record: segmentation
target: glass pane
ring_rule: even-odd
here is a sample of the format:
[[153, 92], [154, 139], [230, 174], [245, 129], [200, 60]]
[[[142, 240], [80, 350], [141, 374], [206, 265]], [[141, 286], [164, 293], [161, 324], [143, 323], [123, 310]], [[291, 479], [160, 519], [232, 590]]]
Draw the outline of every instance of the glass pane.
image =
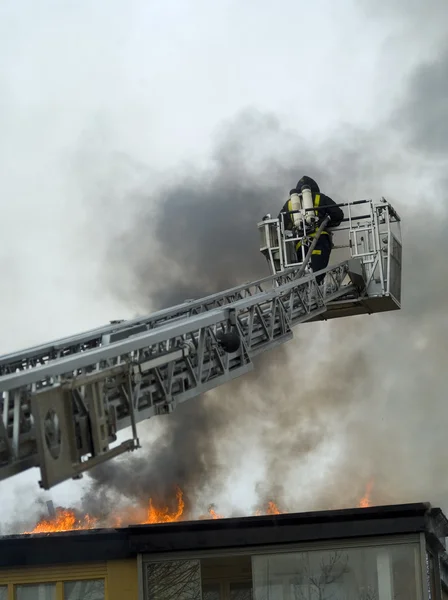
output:
[[145, 586], [146, 598], [152, 600], [201, 600], [201, 574], [199, 561], [195, 560], [181, 560], [177, 561], [169, 561], [157, 563], [146, 563], [146, 569]]
[[8, 598], [8, 586], [4, 585], [1, 585], [0, 588], [0, 600], [7, 600]]
[[36, 584], [34, 585], [18, 585], [15, 587], [16, 593], [16, 600], [56, 600], [56, 584]]
[[202, 600], [220, 600], [220, 585], [218, 584], [203, 584], [202, 589]]
[[230, 583], [230, 600], [252, 600], [252, 584], [249, 582], [241, 582], [237, 583]]
[[254, 600], [321, 600], [325, 599], [340, 600], [394, 600], [398, 599], [415, 600], [420, 599], [416, 568], [418, 545], [397, 545], [385, 547], [356, 548], [281, 554], [253, 557]]
[[86, 580], [82, 581], [64, 582], [64, 600], [104, 600], [105, 596], [104, 587], [104, 580]]

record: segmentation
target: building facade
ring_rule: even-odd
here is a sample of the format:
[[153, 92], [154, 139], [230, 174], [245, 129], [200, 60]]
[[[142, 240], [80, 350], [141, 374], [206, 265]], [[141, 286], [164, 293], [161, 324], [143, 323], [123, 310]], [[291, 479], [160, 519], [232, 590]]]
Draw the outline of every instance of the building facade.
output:
[[445, 552], [445, 538], [448, 534], [448, 523], [441, 510], [424, 503], [359, 509], [137, 526], [111, 530], [97, 530], [0, 537], [0, 600], [403, 600], [443, 600], [448, 597], [444, 581], [448, 582], [448, 563]]

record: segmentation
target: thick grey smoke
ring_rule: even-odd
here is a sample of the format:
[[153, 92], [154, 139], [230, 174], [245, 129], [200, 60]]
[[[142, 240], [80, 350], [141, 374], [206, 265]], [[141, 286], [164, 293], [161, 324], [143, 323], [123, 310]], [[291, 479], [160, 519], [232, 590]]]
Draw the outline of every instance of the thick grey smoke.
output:
[[[264, 463], [264, 483], [258, 486], [260, 503], [273, 499], [285, 506], [300, 508], [304, 490], [288, 492], [290, 470], [303, 462], [312, 463], [313, 456], [333, 438], [334, 423], [343, 420], [357, 402], [359, 392], [367, 385], [369, 374], [366, 356], [357, 339], [366, 325], [358, 319], [345, 323], [343, 342], [318, 325], [308, 325], [296, 333], [296, 341], [257, 360], [255, 372], [192, 402], [168, 417], [160, 437], [138, 454], [122, 461], [106, 465], [91, 472], [92, 488], [84, 500], [89, 510], [98, 511], [98, 499], [105, 490], [141, 502], [152, 496], [158, 503], [174, 496], [175, 485], [181, 486], [190, 505], [194, 504], [213, 488], [214, 500], [221, 497], [231, 485], [232, 471], [238, 463], [242, 441], [252, 438]], [[144, 199], [138, 209], [138, 219], [125, 236], [114, 240], [109, 254], [112, 283], [132, 275], [131, 285], [126, 288], [131, 302], [137, 297], [142, 308], [167, 306], [190, 297], [200, 297], [267, 274], [267, 269], [258, 250], [257, 222], [266, 211], [279, 211], [287, 193], [303, 172], [312, 173], [328, 193], [339, 199], [351, 197], [350, 192], [376, 168], [361, 150], [362, 143], [370, 145], [377, 143], [377, 137], [354, 132], [341, 144], [334, 140], [318, 152], [312, 150], [298, 137], [283, 129], [278, 121], [269, 116], [245, 112], [230, 123], [218, 141], [213, 163], [209, 170], [177, 174], [174, 182], [155, 192], [155, 200]], [[361, 480], [348, 493], [349, 502], [355, 502], [367, 481]], [[158, 210], [145, 212], [145, 206], [155, 206]], [[333, 182], [332, 191], [325, 188], [326, 182]]]
[[448, 80], [447, 76], [448, 56], [448, 44], [445, 40], [445, 44], [433, 61], [429, 60], [419, 66], [412, 78], [409, 88], [409, 92], [400, 111], [396, 113], [399, 125], [405, 135], [405, 141], [411, 145], [415, 151], [427, 156], [429, 160], [446, 160], [448, 152]]
[[[448, 506], [448, 488], [445, 475], [446, 463], [441, 449], [445, 443], [448, 409], [445, 400], [445, 370], [448, 358], [446, 298], [448, 291], [448, 269], [445, 257], [448, 251], [447, 229], [448, 225], [448, 181], [446, 170], [448, 165], [447, 96], [448, 48], [445, 40], [431, 58], [427, 57], [413, 72], [403, 92], [402, 99], [385, 125], [399, 136], [404, 154], [409, 162], [408, 168], [398, 169], [402, 178], [401, 192], [404, 240], [403, 311], [398, 315], [385, 315], [375, 321], [375, 329], [369, 328], [364, 336], [371, 378], [375, 384], [361, 401], [357, 412], [346, 431], [346, 453], [334, 476], [329, 479], [326, 491], [328, 498], [341, 498], [341, 483], [358, 479], [361, 473], [369, 472], [374, 482], [374, 498], [381, 502], [411, 501], [425, 498], [447, 510]], [[446, 4], [435, 1], [426, 6], [423, 24], [435, 23], [434, 32], [446, 27], [446, 18], [436, 24], [438, 12], [446, 13]], [[404, 19], [400, 7], [408, 11], [407, 18], [417, 25], [416, 15], [409, 10], [409, 3], [394, 2], [388, 8]]]
[[[445, 299], [448, 288], [446, 259], [448, 218], [444, 208], [448, 185], [440, 165], [448, 158], [445, 92], [448, 56], [446, 52], [415, 70], [398, 109], [376, 134], [353, 131], [328, 141], [324, 147], [310, 149], [270, 118], [246, 113], [235, 120], [219, 143], [210, 172], [178, 175], [175, 182], [158, 193], [158, 210], [152, 223], [140, 212], [137, 227], [114, 248], [123, 255], [123, 268], [130, 269], [135, 276], [133, 289], [160, 306], [209, 293], [261, 275], [265, 268], [257, 252], [256, 220], [266, 211], [275, 211], [301, 172], [309, 172], [324, 183], [324, 190], [337, 199], [392, 193], [402, 214], [404, 239], [403, 312], [298, 328], [295, 342], [265, 357], [254, 374], [201, 398], [167, 420], [165, 437], [147, 450], [147, 458], [133, 458], [140, 481], [138, 494], [116, 464], [94, 473], [94, 489], [111, 486], [139, 496], [179, 482], [195, 493], [230, 476], [237, 457], [219, 458], [219, 447], [238, 446], [244, 435], [261, 440], [265, 482], [259, 486], [261, 500], [271, 496], [292, 508], [343, 506], [355, 503], [369, 480], [374, 480], [373, 500], [380, 503], [428, 499], [446, 507], [448, 488], [444, 476], [443, 446], [448, 412], [444, 398], [444, 366], [447, 360]], [[301, 468], [334, 440], [339, 440], [339, 455], [321, 476], [300, 475]], [[151, 231], [158, 253], [151, 255], [141, 244], [145, 231]], [[254, 159], [249, 152], [263, 140], [265, 155]]]
[[[257, 250], [258, 238], [256, 223], [268, 209], [280, 210], [279, 201], [296, 182], [299, 175], [291, 164], [276, 165], [264, 155], [274, 139], [279, 148], [284, 144], [291, 147], [291, 138], [271, 117], [244, 112], [227, 130], [217, 147], [214, 165], [207, 171], [177, 175], [173, 183], [156, 192], [156, 214], [144, 212], [144, 207], [155, 205], [144, 198], [140, 207], [138, 220], [124, 237], [113, 244], [111, 281], [121, 281], [131, 272], [133, 281], [127, 290], [132, 302], [137, 297], [142, 308], [161, 307], [222, 290], [246, 280], [252, 280], [267, 274], [266, 264]], [[99, 468], [92, 474], [94, 482], [92, 490], [84, 500], [90, 504], [100, 490], [111, 488], [139, 501], [147, 500], [149, 494], [158, 502], [172, 497], [176, 485], [180, 485], [191, 503], [212, 482], [216, 495], [229, 472], [229, 465], [220, 449], [221, 441], [231, 439], [235, 425], [244, 421], [246, 427], [257, 422], [256, 411], [269, 409], [275, 416], [277, 409], [272, 405], [277, 373], [285, 371], [281, 365], [286, 359], [286, 349], [281, 349], [258, 362], [258, 369], [253, 375], [188, 404], [166, 419], [164, 431], [157, 442], [129, 460]], [[256, 141], [259, 153], [256, 161], [246, 155]], [[262, 398], [259, 393], [263, 388], [271, 391]], [[123, 271], [117, 273], [116, 264], [121, 264]], [[300, 140], [293, 139], [294, 145], [300, 146]], [[276, 392], [283, 395], [284, 391], [279, 387]], [[310, 441], [303, 446], [315, 445]], [[241, 391], [248, 387], [247, 395]]]
[[[316, 177], [326, 192], [337, 200], [384, 195], [391, 199], [403, 217], [403, 310], [399, 313], [354, 318], [334, 323], [299, 326], [294, 341], [258, 360], [255, 372], [187, 404], [163, 421], [162, 431], [156, 441], [129, 457], [100, 467], [91, 473], [91, 486], [83, 505], [91, 513], [108, 515], [112, 500], [123, 496], [137, 503], [146, 502], [150, 494], [157, 501], [173, 498], [176, 484], [185, 490], [188, 508], [223, 499], [233, 486], [246, 456], [255, 457], [264, 464], [256, 486], [259, 503], [272, 499], [291, 510], [355, 505], [369, 481], [373, 481], [372, 500], [377, 503], [428, 500], [448, 509], [448, 488], [444, 452], [448, 406], [445, 400], [445, 371], [448, 358], [446, 300], [448, 289], [448, 215], [445, 207], [448, 187], [445, 165], [448, 161], [447, 92], [448, 52], [446, 48], [416, 67], [389, 119], [370, 132], [345, 129], [314, 148], [283, 127], [276, 118], [247, 111], [224, 127], [209, 168], [171, 172], [169, 182], [143, 194], [139, 188], [135, 218], [125, 234], [112, 240], [107, 255], [109, 270], [108, 288], [142, 312], [206, 294], [264, 275], [267, 269], [258, 251], [257, 220], [266, 212], [277, 212], [286, 194], [304, 171]], [[380, 17], [402, 19], [405, 4], [408, 31], [418, 31], [418, 21], [406, 2], [385, 3]], [[378, 16], [381, 3], [364, 2]], [[433, 1], [434, 15], [442, 4]]]
[[[257, 251], [258, 237], [256, 222], [268, 211], [281, 209], [280, 199], [296, 184], [298, 176], [296, 165], [282, 162], [281, 158], [285, 153], [281, 146], [294, 147], [294, 156], [305, 153], [303, 143], [283, 130], [275, 118], [247, 111], [229, 125], [219, 139], [211, 167], [202, 171], [193, 169], [177, 171], [171, 175], [171, 181], [157, 190], [148, 189], [146, 197], [141, 198], [136, 209], [138, 218], [120, 239], [114, 239], [108, 250], [110, 259], [114, 266], [110, 273], [110, 283], [116, 286], [116, 292], [133, 302], [139, 302], [143, 309], [163, 307], [190, 298], [196, 298], [267, 274], [264, 260]], [[272, 160], [271, 145], [278, 145], [279, 153], [276, 161]], [[123, 278], [128, 278], [130, 284], [123, 289]]]
[[[230, 486], [244, 439], [257, 444], [264, 464], [263, 480], [257, 488], [261, 502], [273, 497], [289, 509], [318, 508], [353, 505], [362, 494], [368, 481], [373, 480], [373, 500], [380, 503], [425, 500], [448, 506], [442, 452], [448, 412], [444, 398], [444, 366], [448, 357], [445, 335], [447, 319], [445, 312], [448, 276], [446, 262], [448, 217], [445, 208], [448, 181], [440, 166], [448, 158], [445, 92], [448, 57], [446, 52], [418, 67], [407, 85], [401, 104], [376, 132], [344, 131], [318, 148], [311, 148], [271, 117], [245, 111], [229, 125], [217, 144], [213, 164], [208, 170], [174, 174], [172, 183], [154, 192], [157, 210], [146, 215], [143, 202], [132, 230], [112, 244], [115, 268], [110, 279], [121, 280], [116, 264], [133, 277], [128, 299], [139, 297], [139, 305], [148, 309], [211, 293], [266, 274], [265, 266], [257, 251], [256, 221], [267, 211], [275, 212], [302, 172], [313, 174], [336, 200], [389, 194], [402, 214], [404, 239], [403, 312], [299, 327], [294, 342], [262, 358], [255, 373], [192, 402], [165, 420], [164, 433], [139, 456], [97, 469], [92, 475], [92, 499], [102, 490], [124, 493], [135, 499], [172, 497], [175, 484], [183, 486], [191, 503], [212, 487], [217, 497]], [[334, 444], [338, 446], [336, 457], [315, 473], [312, 468]]]
[[218, 511], [238, 478], [238, 468], [248, 454], [263, 463], [261, 474], [255, 482], [255, 506], [273, 499], [284, 509], [297, 510], [352, 506], [358, 502], [369, 481], [373, 481], [372, 500], [377, 503], [429, 500], [446, 508], [448, 488], [444, 475], [443, 448], [448, 411], [444, 398], [444, 366], [447, 362], [445, 295], [448, 291], [446, 262], [448, 217], [444, 205], [448, 182], [439, 165], [448, 157], [442, 136], [432, 148], [436, 121], [443, 123], [445, 104], [432, 96], [426, 111], [423, 83], [431, 80], [435, 90], [444, 71], [440, 58], [415, 70], [400, 106], [376, 132], [345, 130], [319, 147], [311, 147], [272, 117], [247, 111], [228, 124], [219, 139], [209, 168], [173, 173], [171, 182], [143, 194], [140, 188], [136, 219], [125, 233], [112, 241], [108, 250], [109, 288], [142, 312], [218, 291], [266, 274], [266, 267], [258, 251], [257, 220], [266, 212], [277, 212], [286, 194], [304, 171], [316, 176], [325, 192], [339, 200], [386, 194], [402, 213], [404, 242], [403, 305], [402, 312], [299, 327], [292, 342], [257, 361], [255, 372], [193, 401], [162, 420], [162, 430], [156, 440], [130, 456], [92, 471], [90, 488], [83, 500], [83, 510], [107, 519], [115, 503], [123, 500], [143, 506], [150, 497], [174, 508], [176, 485], [185, 491], [187, 514], [196, 515], [209, 502], [218, 502]]

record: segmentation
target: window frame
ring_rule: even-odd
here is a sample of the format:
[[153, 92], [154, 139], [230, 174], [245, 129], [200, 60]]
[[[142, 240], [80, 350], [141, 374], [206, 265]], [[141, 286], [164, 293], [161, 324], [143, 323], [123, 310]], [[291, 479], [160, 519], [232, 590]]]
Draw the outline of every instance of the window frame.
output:
[[18, 582], [10, 584], [9, 594], [10, 594], [9, 598], [13, 598], [13, 600], [17, 600], [17, 587], [29, 587], [43, 585], [50, 586], [54, 586], [55, 591], [54, 596], [55, 600], [59, 600], [58, 592], [59, 590], [58, 581], [53, 581], [30, 581]]
[[[438, 552], [431, 546], [424, 532], [420, 534], [421, 542], [421, 560], [423, 584], [424, 589], [423, 592], [423, 596], [425, 600], [442, 600], [442, 584], [440, 568], [440, 561]], [[428, 576], [427, 565], [426, 561], [427, 557], [433, 561], [434, 575], [436, 589], [434, 598], [430, 598], [428, 587], [427, 588]]]
[[[249, 555], [254, 556], [278, 553], [325, 551], [340, 549], [350, 549], [372, 547], [384, 547], [403, 544], [416, 544], [418, 548], [416, 559], [416, 571], [420, 584], [420, 596], [422, 600], [429, 600], [428, 591], [426, 587], [426, 562], [425, 558], [428, 548], [424, 533], [411, 533], [407, 534], [374, 537], [352, 538], [344, 538], [322, 541], [303, 542], [284, 544], [267, 544], [260, 546], [252, 546], [232, 548], [225, 548], [216, 550], [202, 550], [156, 553], [142, 553], [138, 555], [137, 563], [139, 582], [139, 600], [145, 600], [144, 591], [140, 583], [140, 577], [143, 582], [145, 565], [149, 563], [179, 560], [200, 560], [204, 558], [216, 558], [228, 556]], [[435, 600], [440, 600], [439, 593]]]
[[187, 550], [171, 552], [149, 553], [143, 553], [139, 554], [141, 564], [148, 562], [160, 562], [183, 559], [196, 559], [226, 556], [249, 555], [296, 552], [310, 552], [316, 550], [330, 550], [342, 548], [345, 549], [361, 547], [383, 546], [401, 544], [415, 543], [422, 544], [421, 535], [417, 533], [397, 536], [390, 536], [366, 538], [353, 538], [324, 541], [302, 542], [286, 544], [267, 544], [258, 546], [236, 547], [228, 547], [220, 549], [210, 550]]
[[103, 581], [104, 600], [107, 600], [107, 577], [81, 577], [83, 578], [69, 579], [65, 579], [61, 581], [62, 593], [61, 600], [65, 600], [65, 584], [71, 584], [83, 582], [94, 581]]
[[55, 600], [64, 600], [64, 583], [70, 583], [82, 581], [95, 581], [102, 580], [104, 583], [104, 599], [108, 600], [108, 586], [107, 575], [89, 575], [80, 577], [77, 573], [76, 577], [67, 576], [61, 577], [55, 577], [41, 578], [34, 580], [18, 580], [13, 577], [11, 581], [5, 582], [0, 582], [0, 587], [6, 587], [7, 591], [7, 600], [17, 600], [16, 589], [19, 586], [37, 585], [41, 584], [46, 585], [54, 584], [56, 589], [55, 596]]
[[[418, 600], [427, 600], [422, 585], [424, 586], [426, 581], [422, 579], [422, 574], [419, 566], [421, 563], [421, 545], [417, 539], [409, 540], [405, 543], [385, 543], [360, 545], [349, 547], [338, 544], [333, 548], [316, 549], [306, 548], [298, 551], [294, 549], [289, 552], [277, 552], [274, 550], [267, 554], [256, 554], [252, 555], [252, 559], [258, 559], [262, 557], [273, 558], [281, 558], [282, 555], [289, 555], [294, 560], [301, 554], [305, 555], [307, 560], [312, 558], [308, 555], [315, 553], [319, 554], [324, 553], [341, 552], [363, 550], [373, 550], [377, 547], [380, 551], [404, 546], [411, 551], [409, 566], [414, 569], [414, 575], [412, 578], [414, 581], [413, 588], [416, 592]], [[282, 575], [280, 573], [277, 585], [283, 585]], [[256, 571], [253, 570], [253, 581], [255, 590], [255, 580], [254, 578]], [[425, 575], [426, 573], [426, 562], [425, 564]], [[276, 567], [271, 567], [274, 571]]]

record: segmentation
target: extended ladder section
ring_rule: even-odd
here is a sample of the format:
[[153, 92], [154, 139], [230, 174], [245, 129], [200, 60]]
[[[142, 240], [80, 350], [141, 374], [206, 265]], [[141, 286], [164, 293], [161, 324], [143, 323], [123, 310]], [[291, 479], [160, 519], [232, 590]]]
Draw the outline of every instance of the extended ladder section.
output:
[[[289, 264], [288, 243], [280, 221], [270, 219], [258, 224], [267, 243], [261, 249], [273, 266], [280, 252], [280, 268], [264, 279], [154, 313], [149, 317], [113, 323], [89, 332], [0, 357], [0, 480], [34, 467], [40, 467], [42, 488], [47, 489], [67, 479], [80, 477], [87, 470], [124, 452], [138, 448], [137, 423], [154, 416], [171, 413], [178, 405], [252, 370], [254, 356], [291, 339], [293, 327], [299, 323], [339, 316], [399, 308], [401, 272], [401, 242], [390, 232], [390, 223], [399, 220], [390, 204], [383, 202], [378, 205], [370, 203], [370, 217], [357, 218], [350, 215], [347, 221], [352, 258], [326, 268], [326, 282], [318, 287], [315, 273], [307, 272], [303, 262]], [[128, 440], [117, 443], [117, 431], [129, 429]]]

